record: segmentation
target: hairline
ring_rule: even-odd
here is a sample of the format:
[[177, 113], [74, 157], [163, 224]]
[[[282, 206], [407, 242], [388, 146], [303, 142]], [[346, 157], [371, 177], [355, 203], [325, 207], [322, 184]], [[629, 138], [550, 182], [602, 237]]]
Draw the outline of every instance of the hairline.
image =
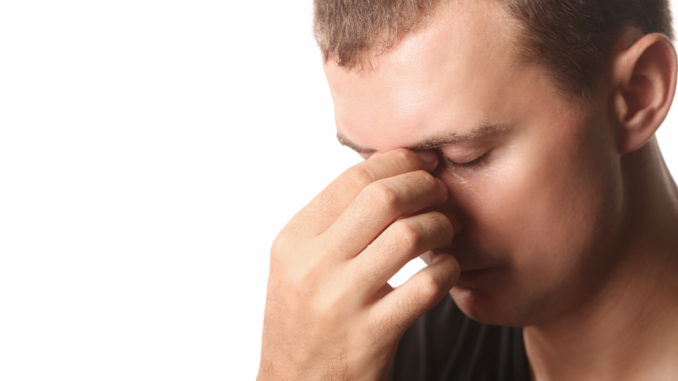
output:
[[[516, 51], [516, 56], [522, 65], [536, 65], [546, 70], [554, 87], [560, 94], [574, 104], [580, 105], [592, 99], [599, 83], [592, 83], [588, 86], [580, 83], [568, 84], [564, 82], [567, 78], [561, 80], [559, 72], [548, 64], [530, 44], [530, 27], [527, 22], [513, 12], [507, 5], [499, 1], [493, 1], [496, 5], [503, 8], [511, 20], [515, 21], [516, 29], [516, 37], [513, 43], [513, 47]], [[354, 58], [348, 62], [340, 62], [336, 48], [323, 54], [323, 64], [327, 64], [331, 61], [348, 71], [353, 71], [359, 73], [368, 72], [374, 69], [379, 58], [398, 48], [407, 36], [431, 25], [432, 16], [440, 12], [443, 4], [453, 0], [440, 0], [429, 11], [419, 16], [417, 22], [405, 32], [393, 39], [381, 38], [376, 39], [376, 42], [362, 50], [357, 51]], [[622, 34], [621, 29], [617, 34], [618, 39]], [[601, 79], [601, 74], [596, 79]]]

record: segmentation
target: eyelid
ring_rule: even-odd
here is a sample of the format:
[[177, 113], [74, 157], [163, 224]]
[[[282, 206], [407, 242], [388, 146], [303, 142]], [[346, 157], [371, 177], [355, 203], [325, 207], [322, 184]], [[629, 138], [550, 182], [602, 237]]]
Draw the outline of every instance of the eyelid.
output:
[[449, 167], [455, 168], [459, 168], [470, 169], [478, 166], [484, 163], [490, 151], [486, 151], [486, 152], [479, 156], [471, 160], [463, 162], [457, 162], [448, 157], [448, 156], [441, 152], [439, 153]]

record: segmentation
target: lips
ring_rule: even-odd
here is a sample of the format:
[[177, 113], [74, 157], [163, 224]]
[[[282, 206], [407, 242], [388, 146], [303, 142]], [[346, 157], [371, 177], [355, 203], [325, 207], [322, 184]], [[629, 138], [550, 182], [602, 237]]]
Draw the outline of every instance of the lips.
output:
[[[477, 254], [467, 254], [469, 255], [461, 254], [450, 250], [441, 251], [439, 252], [452, 255], [458, 262], [462, 272], [470, 272], [480, 271], [500, 266], [499, 260], [488, 259], [491, 257]], [[430, 251], [419, 255], [427, 264], [431, 263], [432, 258], [436, 255], [433, 251]]]
[[[457, 283], [455, 287], [470, 289], [479, 289], [489, 287], [499, 266], [496, 261], [492, 262], [486, 261], [482, 261], [483, 258], [478, 255], [469, 256], [474, 259], [473, 262], [467, 261], [463, 262], [457, 259], [460, 265], [460, 275]], [[422, 255], [422, 259], [429, 264], [432, 257], [432, 252], [428, 252]], [[456, 258], [458, 255], [452, 255]]]
[[488, 255], [478, 254], [475, 253], [466, 255], [462, 254], [453, 253], [453, 255], [458, 262], [460, 266], [461, 271], [471, 273], [485, 270], [497, 267], [500, 265], [499, 261]]
[[458, 281], [456, 286], [461, 288], [474, 289], [485, 288], [491, 284], [497, 278], [496, 275], [497, 267], [493, 267], [491, 268], [478, 269], [470, 270], [462, 270]]
[[493, 282], [493, 278], [496, 278], [497, 270], [504, 264], [497, 257], [483, 252], [467, 251], [450, 251], [457, 260], [460, 266], [461, 271], [457, 286], [470, 289], [477, 289], [489, 287]]
[[477, 278], [482, 275], [482, 274], [487, 272], [493, 268], [485, 268], [483, 269], [463, 270], [462, 270], [460, 274], [460, 278], [464, 278], [470, 280]]

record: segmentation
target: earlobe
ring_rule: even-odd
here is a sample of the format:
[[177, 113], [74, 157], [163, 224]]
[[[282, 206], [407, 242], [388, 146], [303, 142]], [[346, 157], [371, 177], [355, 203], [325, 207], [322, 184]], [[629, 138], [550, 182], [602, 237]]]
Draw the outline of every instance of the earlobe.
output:
[[612, 71], [613, 97], [613, 106], [617, 124], [618, 146], [621, 153], [631, 152], [640, 148], [651, 139], [667, 115], [672, 102], [676, 86], [676, 79], [677, 61], [675, 49], [668, 38], [660, 34], [649, 34], [642, 37], [631, 46], [618, 54], [614, 57]]

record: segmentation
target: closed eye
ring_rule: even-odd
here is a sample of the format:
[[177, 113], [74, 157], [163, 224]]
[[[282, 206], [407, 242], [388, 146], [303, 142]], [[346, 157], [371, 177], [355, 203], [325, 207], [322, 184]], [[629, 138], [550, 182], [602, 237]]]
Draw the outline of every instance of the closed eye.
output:
[[452, 168], [469, 169], [473, 169], [483, 164], [488, 155], [488, 152], [472, 160], [464, 162], [458, 162], [451, 159], [447, 156], [441, 153], [441, 156], [444, 160], [448, 167]]

